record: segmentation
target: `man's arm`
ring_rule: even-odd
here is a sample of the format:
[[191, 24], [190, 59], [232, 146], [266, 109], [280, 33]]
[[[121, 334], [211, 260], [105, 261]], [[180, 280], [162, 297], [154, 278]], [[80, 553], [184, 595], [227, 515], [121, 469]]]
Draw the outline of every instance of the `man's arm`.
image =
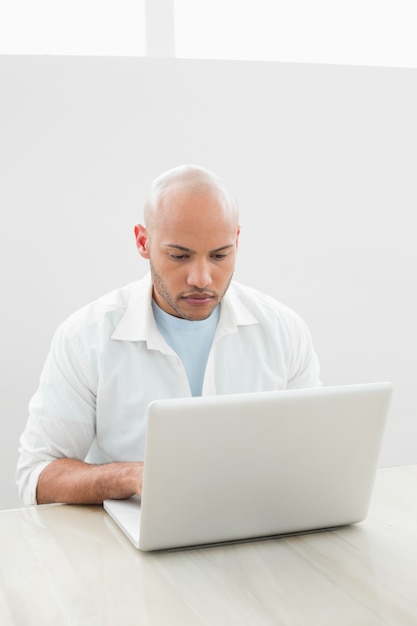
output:
[[40, 474], [37, 489], [37, 503], [42, 504], [55, 503], [55, 502], [71, 504], [100, 504], [106, 499], [124, 499], [136, 494], [142, 495], [143, 462], [118, 462], [101, 465], [92, 465], [79, 460], [62, 458], [51, 462]]

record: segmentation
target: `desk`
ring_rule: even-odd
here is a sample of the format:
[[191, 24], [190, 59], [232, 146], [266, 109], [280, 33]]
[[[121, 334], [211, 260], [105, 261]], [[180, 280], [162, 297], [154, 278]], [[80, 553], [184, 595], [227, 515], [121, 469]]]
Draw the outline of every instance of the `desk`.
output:
[[217, 547], [195, 549], [176, 552], [142, 553], [134, 548], [116, 527], [101, 507], [55, 505], [0, 512], [0, 625], [5, 626], [60, 626], [64, 625], [157, 626], [381, 626], [415, 626], [417, 622], [417, 466], [379, 469], [368, 518], [360, 524], [320, 533]]

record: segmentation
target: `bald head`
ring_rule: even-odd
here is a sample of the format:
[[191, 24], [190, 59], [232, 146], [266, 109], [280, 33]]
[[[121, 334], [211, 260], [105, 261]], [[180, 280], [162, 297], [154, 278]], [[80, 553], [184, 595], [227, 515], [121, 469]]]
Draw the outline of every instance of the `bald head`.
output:
[[149, 191], [144, 210], [145, 224], [150, 232], [160, 220], [167, 216], [172, 199], [180, 195], [196, 198], [195, 210], [198, 211], [198, 198], [204, 196], [211, 196], [215, 202], [234, 223], [238, 226], [238, 207], [235, 199], [218, 175], [204, 168], [194, 165], [182, 165], [167, 171], [154, 180]]
[[153, 288], [153, 298], [158, 306], [171, 315], [190, 320], [201, 320], [209, 317], [222, 299], [232, 279], [240, 233], [237, 204], [234, 198], [217, 175], [200, 167], [185, 165], [168, 171], [156, 179], [151, 186], [145, 208], [145, 226], [136, 223], [134, 230], [137, 248], [140, 255], [149, 261]]

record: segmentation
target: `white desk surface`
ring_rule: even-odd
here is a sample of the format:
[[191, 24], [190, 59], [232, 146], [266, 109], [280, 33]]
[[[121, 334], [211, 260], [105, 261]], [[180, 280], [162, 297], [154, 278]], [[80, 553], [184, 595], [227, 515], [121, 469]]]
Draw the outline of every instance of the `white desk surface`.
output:
[[250, 626], [417, 626], [417, 465], [378, 470], [374, 493], [368, 517], [360, 524], [321, 533], [242, 544], [174, 552], [144, 553], [137, 551], [119, 531], [101, 507], [47, 506], [0, 512], [0, 624], [22, 626], [104, 625], [119, 626], [141, 625], [162, 626]]

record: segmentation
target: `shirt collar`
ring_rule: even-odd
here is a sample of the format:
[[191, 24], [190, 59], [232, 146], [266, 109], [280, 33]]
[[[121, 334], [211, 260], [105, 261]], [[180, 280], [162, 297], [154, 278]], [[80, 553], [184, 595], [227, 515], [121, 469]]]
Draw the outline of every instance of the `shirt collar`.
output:
[[136, 283], [133, 288], [124, 313], [121, 319], [111, 337], [112, 339], [126, 341], [147, 341], [149, 338], [149, 331], [153, 325], [156, 329], [156, 325], [153, 316], [151, 304], [152, 296], [152, 285], [149, 273], [144, 278]]
[[[162, 338], [157, 328], [152, 309], [152, 286], [150, 274], [147, 274], [144, 278], [136, 283], [133, 289], [125, 311], [121, 319], [111, 337], [112, 339], [126, 341], [147, 341], [148, 348], [161, 349], [161, 342]], [[237, 332], [238, 327], [258, 323], [258, 321], [242, 302], [236, 292], [232, 282], [221, 303], [221, 309], [217, 337]]]
[[239, 326], [245, 326], [259, 323], [258, 320], [244, 304], [240, 298], [232, 282], [222, 301], [220, 318], [218, 328], [217, 338], [224, 335], [235, 333], [237, 332]]

